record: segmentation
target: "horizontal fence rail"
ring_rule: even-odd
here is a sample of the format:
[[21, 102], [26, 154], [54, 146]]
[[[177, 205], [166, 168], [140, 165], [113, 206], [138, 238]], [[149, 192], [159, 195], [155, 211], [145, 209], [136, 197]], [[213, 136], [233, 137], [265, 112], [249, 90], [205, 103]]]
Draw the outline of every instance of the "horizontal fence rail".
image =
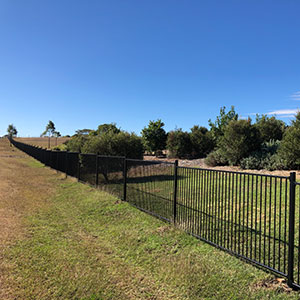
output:
[[295, 173], [290, 173], [289, 177], [184, 167], [178, 166], [178, 162], [173, 163], [158, 161], [148, 161], [116, 157], [65, 151], [53, 151], [11, 140], [13, 145], [46, 165], [70, 176], [76, 177], [79, 181], [87, 183], [108, 192], [142, 210], [166, 221], [174, 223], [188, 233], [210, 244], [286, 278], [289, 285], [294, 288], [300, 288], [300, 183], [296, 182]]

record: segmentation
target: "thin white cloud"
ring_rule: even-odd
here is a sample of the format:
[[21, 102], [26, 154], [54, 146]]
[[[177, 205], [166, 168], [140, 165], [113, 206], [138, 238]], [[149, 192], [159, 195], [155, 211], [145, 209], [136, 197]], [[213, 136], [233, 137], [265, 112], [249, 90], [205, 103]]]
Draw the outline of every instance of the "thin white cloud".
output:
[[296, 92], [289, 97], [293, 100], [300, 100], [300, 91], [299, 91], [297, 92]]
[[272, 111], [267, 113], [267, 115], [277, 115], [284, 116], [282, 115], [289, 116], [293, 116], [299, 111], [298, 107], [297, 109], [285, 109]]

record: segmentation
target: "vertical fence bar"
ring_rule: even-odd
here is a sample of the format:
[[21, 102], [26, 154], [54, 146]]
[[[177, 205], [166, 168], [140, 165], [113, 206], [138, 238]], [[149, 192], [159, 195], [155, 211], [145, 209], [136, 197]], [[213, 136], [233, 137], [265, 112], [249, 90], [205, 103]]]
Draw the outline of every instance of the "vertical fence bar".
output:
[[66, 151], [65, 156], [65, 178], [67, 178], [68, 174], [67, 176], [68, 170], [68, 151]]
[[177, 211], [177, 194], [178, 176], [178, 172], [177, 174], [178, 168], [178, 160], [175, 160], [174, 167], [174, 184], [173, 201], [173, 222], [176, 223]]
[[99, 169], [98, 171], [99, 167], [99, 156], [98, 158], [99, 153], [97, 153], [96, 156], [96, 170], [95, 170], [96, 172], [95, 177], [96, 175], [95, 180], [95, 184], [97, 188], [98, 186], [98, 182], [99, 184], [98, 177]]
[[293, 286], [294, 276], [294, 249], [295, 227], [295, 189], [296, 173], [291, 171], [289, 179], [290, 183], [289, 211], [289, 228], [288, 249], [288, 284], [291, 288]]
[[124, 157], [124, 161], [123, 176], [123, 201], [126, 201], [127, 197], [127, 161], [126, 157]]
[[79, 182], [80, 180], [80, 153], [78, 153], [78, 166], [77, 164], [78, 170], [77, 169], [78, 173], [77, 175], [79, 175], [77, 177]]

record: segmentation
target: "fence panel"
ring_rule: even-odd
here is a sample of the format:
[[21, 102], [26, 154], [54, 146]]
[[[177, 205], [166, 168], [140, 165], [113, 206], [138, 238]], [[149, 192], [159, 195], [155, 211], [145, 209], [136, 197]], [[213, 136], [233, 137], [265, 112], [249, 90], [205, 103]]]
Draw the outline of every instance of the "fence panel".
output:
[[212, 244], [287, 277], [288, 245], [288, 230], [289, 181], [288, 177], [273, 176], [201, 169], [182, 167], [178, 167], [177, 216], [176, 223], [184, 230]]
[[123, 185], [124, 179], [124, 163], [125, 157], [98, 156], [98, 161], [97, 165], [98, 169], [98, 176], [97, 180], [98, 186], [101, 190], [108, 192], [114, 195], [120, 199], [123, 199], [123, 193], [124, 189]]
[[127, 159], [127, 201], [137, 207], [167, 221], [173, 221], [173, 199], [174, 177], [174, 164], [170, 163], [165, 163], [154, 161], [147, 161]]
[[80, 154], [80, 164], [79, 162], [80, 168], [80, 180], [84, 182], [86, 182], [92, 185], [95, 185], [96, 181], [96, 165], [97, 155], [95, 154]]

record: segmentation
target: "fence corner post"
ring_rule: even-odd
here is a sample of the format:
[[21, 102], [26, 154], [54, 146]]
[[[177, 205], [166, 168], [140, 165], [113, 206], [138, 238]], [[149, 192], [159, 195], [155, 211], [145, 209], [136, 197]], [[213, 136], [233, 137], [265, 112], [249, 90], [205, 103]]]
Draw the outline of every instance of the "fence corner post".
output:
[[124, 159], [123, 174], [123, 201], [127, 201], [127, 160], [125, 155]]
[[296, 174], [295, 172], [291, 172], [289, 177], [290, 185], [289, 206], [289, 227], [288, 248], [288, 286], [293, 287], [294, 279], [294, 250], [295, 228], [295, 194], [296, 178]]
[[173, 200], [173, 220], [174, 224], [176, 223], [177, 211], [177, 190], [178, 176], [177, 171], [178, 173], [178, 160], [175, 160], [174, 167], [174, 183]]

